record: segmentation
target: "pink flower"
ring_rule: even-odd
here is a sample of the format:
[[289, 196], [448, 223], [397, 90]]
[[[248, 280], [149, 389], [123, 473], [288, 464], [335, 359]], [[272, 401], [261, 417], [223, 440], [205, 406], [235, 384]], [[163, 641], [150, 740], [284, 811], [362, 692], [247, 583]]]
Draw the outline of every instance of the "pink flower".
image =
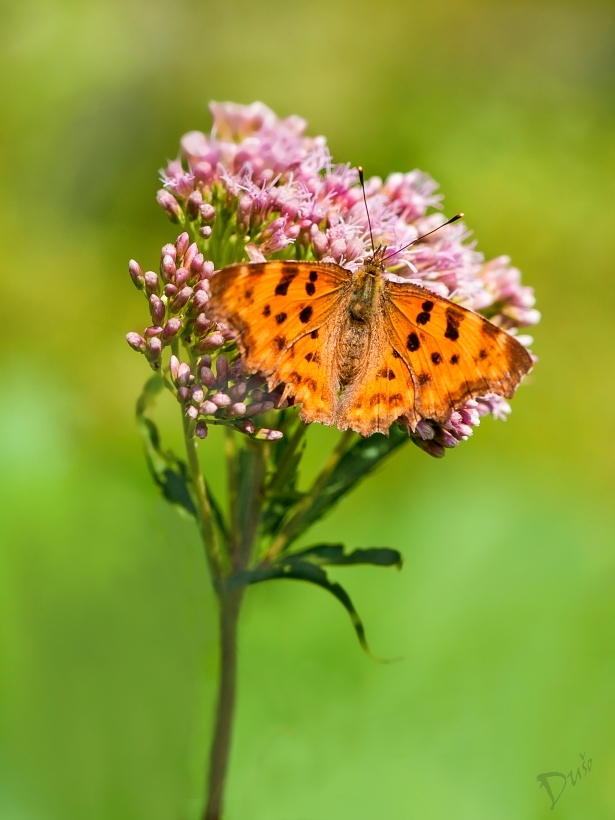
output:
[[[209, 105], [214, 122], [209, 134], [194, 130], [182, 136], [180, 155], [162, 173], [164, 188], [157, 197], [171, 219], [194, 227], [201, 252], [199, 264], [209, 272], [177, 274], [184, 249], [178, 246], [177, 260], [166, 253], [162, 273], [166, 285], [162, 298], [156, 282], [132, 263], [131, 275], [136, 285], [157, 301], [150, 307], [156, 326], [163, 324], [164, 314], [171, 310], [181, 322], [184, 334], [196, 333], [193, 343], [197, 352], [218, 350], [233, 334], [207, 320], [206, 289], [212, 268], [247, 259], [263, 262], [275, 255], [333, 261], [355, 271], [373, 251], [367, 215], [356, 168], [333, 163], [324, 137], [306, 137], [307, 121], [294, 116], [281, 119], [262, 102], [246, 105], [213, 102]], [[480, 313], [513, 334], [540, 321], [532, 288], [522, 285], [519, 272], [505, 255], [486, 262], [466, 226], [460, 221], [432, 234], [416, 244], [409, 244], [443, 224], [442, 197], [434, 180], [420, 170], [390, 174], [384, 182], [376, 176], [366, 180], [365, 191], [374, 244], [389, 247], [386, 276], [398, 282], [415, 282]], [[469, 437], [486, 412], [504, 419], [511, 407], [499, 396], [484, 396], [453, 414], [445, 426], [422, 422], [413, 438], [433, 456]], [[175, 337], [169, 324], [148, 352], [157, 363], [158, 346]], [[220, 240], [231, 218], [238, 234], [231, 247]], [[530, 344], [531, 337], [517, 336], [522, 343]], [[131, 335], [135, 350], [142, 347]]]

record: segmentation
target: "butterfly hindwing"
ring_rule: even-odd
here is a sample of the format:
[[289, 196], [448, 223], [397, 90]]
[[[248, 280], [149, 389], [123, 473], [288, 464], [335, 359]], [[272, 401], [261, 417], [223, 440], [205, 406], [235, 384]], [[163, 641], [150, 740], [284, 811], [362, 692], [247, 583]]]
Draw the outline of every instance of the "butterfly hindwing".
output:
[[377, 432], [387, 434], [392, 423], [401, 415], [406, 415], [413, 426], [418, 419], [414, 417], [415, 387], [409, 368], [391, 344], [381, 312], [374, 316], [370, 335], [369, 352], [364, 365], [355, 378], [346, 388], [342, 396], [335, 424], [342, 429], [353, 429], [365, 437]]
[[419, 417], [444, 422], [469, 399], [491, 393], [511, 397], [520, 380], [532, 367], [532, 358], [526, 349], [512, 336], [478, 314], [417, 285], [387, 282], [383, 298], [386, 331], [394, 347], [410, 368], [416, 388], [415, 410]]

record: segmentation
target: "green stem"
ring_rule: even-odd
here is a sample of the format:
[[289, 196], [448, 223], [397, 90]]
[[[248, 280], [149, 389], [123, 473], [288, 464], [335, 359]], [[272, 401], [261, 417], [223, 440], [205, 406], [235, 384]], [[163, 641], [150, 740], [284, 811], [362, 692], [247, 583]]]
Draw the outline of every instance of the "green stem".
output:
[[182, 418], [187, 458], [189, 470], [196, 496], [196, 502], [197, 518], [214, 584], [218, 583], [222, 569], [222, 556], [213, 523], [212, 509], [203, 475], [200, 466], [198, 458], [197, 440], [194, 434], [193, 423], [182, 411]]
[[269, 562], [276, 558], [290, 543], [299, 529], [302, 520], [337, 466], [346, 451], [348, 444], [354, 437], [354, 431], [347, 430], [342, 435], [336, 447], [310, 489], [298, 506], [294, 514], [276, 538], [266, 555], [264, 561]]
[[208, 789], [208, 800], [202, 820], [222, 820], [223, 796], [230, 751], [233, 714], [236, 692], [237, 654], [237, 631], [240, 608], [244, 590], [241, 588], [230, 592], [223, 589], [219, 592], [220, 614], [220, 667], [218, 700], [215, 729], [210, 754], [210, 763]]

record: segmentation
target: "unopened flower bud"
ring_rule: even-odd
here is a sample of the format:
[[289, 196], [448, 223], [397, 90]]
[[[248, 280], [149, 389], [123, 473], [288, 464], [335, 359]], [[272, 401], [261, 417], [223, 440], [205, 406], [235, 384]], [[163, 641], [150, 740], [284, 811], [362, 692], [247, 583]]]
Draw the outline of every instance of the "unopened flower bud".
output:
[[171, 304], [172, 311], [176, 312], [180, 310], [188, 301], [192, 295], [193, 291], [191, 287], [185, 287], [177, 293]]
[[162, 247], [161, 252], [161, 260], [167, 255], [171, 257], [175, 262], [177, 254], [176, 246], [170, 243], [167, 243]]
[[203, 366], [200, 370], [200, 377], [201, 381], [204, 385], [210, 389], [214, 387], [216, 383], [216, 379], [214, 374], [209, 367]]
[[190, 267], [190, 272], [195, 276], [200, 276], [202, 270], [204, 265], [204, 257], [202, 253], [198, 253], [191, 262]]
[[178, 289], [175, 285], [171, 284], [167, 284], [164, 289], [164, 294], [169, 299], [173, 298], [178, 291]]
[[190, 390], [190, 394], [191, 400], [197, 404], [200, 404], [204, 399], [204, 392], [202, 388], [198, 385], [194, 385]]
[[156, 273], [152, 271], [147, 271], [144, 275], [145, 290], [148, 295], [154, 294], [158, 294], [159, 290], [159, 279]]
[[172, 318], [167, 321], [162, 331], [162, 339], [168, 342], [178, 333], [182, 326], [182, 321], [178, 318]]
[[213, 175], [213, 170], [211, 164], [206, 161], [200, 161], [193, 167], [193, 174], [196, 182], [202, 185], [207, 185], [211, 182]]
[[170, 254], [166, 254], [162, 257], [161, 264], [161, 272], [164, 278], [168, 282], [173, 281], [175, 276], [176, 270], [176, 265], [175, 260]]
[[158, 326], [153, 326], [146, 328], [144, 334], [146, 338], [151, 338], [157, 336], [159, 336], [162, 331], [162, 327]]
[[135, 332], [129, 332], [126, 336], [126, 340], [132, 349], [136, 350], [138, 352], [145, 352], [146, 344], [145, 339], [139, 334]]
[[165, 211], [170, 220], [174, 222], [178, 222], [181, 214], [181, 209], [175, 197], [168, 191], [164, 189], [160, 189], [156, 196], [158, 203]]
[[209, 226], [204, 226], [199, 229], [199, 233], [204, 239], [208, 239], [211, 237], [212, 233], [212, 228]]
[[179, 402], [183, 404], [187, 402], [190, 396], [189, 388], [185, 386], [180, 386], [177, 391], [177, 397]]
[[186, 416], [193, 420], [197, 419], [199, 414], [197, 408], [193, 405], [188, 405], [185, 411]]
[[205, 422], [202, 421], [197, 423], [195, 430], [195, 434], [198, 438], [203, 439], [207, 438], [208, 432], [208, 428]]
[[189, 268], [193, 259], [197, 256], [198, 252], [198, 247], [196, 243], [192, 243], [188, 248], [184, 255], [183, 264], [184, 267]]
[[136, 261], [131, 259], [128, 266], [129, 273], [134, 284], [139, 290], [143, 289], [144, 283], [144, 279], [141, 267]]
[[194, 312], [201, 312], [205, 308], [209, 301], [209, 294], [205, 290], [199, 289], [194, 295], [192, 304], [192, 308]]
[[177, 288], [180, 289], [184, 286], [189, 276], [189, 271], [184, 267], [180, 267], [177, 271], [175, 277], [175, 283]]
[[199, 213], [201, 219], [204, 223], [209, 224], [213, 224], [215, 220], [216, 216], [216, 211], [213, 205], [205, 203], [200, 206]]
[[238, 400], [242, 398], [246, 394], [247, 390], [247, 384], [244, 382], [239, 382], [229, 389], [229, 394], [233, 399]]
[[210, 279], [213, 274], [215, 269], [212, 261], [206, 261], [203, 266], [201, 274], [201, 279]]
[[253, 403], [247, 407], [246, 414], [250, 416], [257, 416], [265, 413], [270, 411], [274, 406], [274, 401], [262, 401]]
[[254, 438], [261, 440], [274, 441], [283, 438], [283, 434], [281, 431], [262, 428], [256, 432]]
[[161, 325], [164, 319], [165, 313], [165, 306], [161, 299], [154, 294], [151, 294], [149, 302], [150, 310], [150, 314], [155, 325]]
[[177, 380], [178, 376], [179, 369], [180, 363], [177, 357], [173, 354], [170, 359], [170, 370], [173, 381]]
[[216, 365], [217, 381], [220, 386], [226, 383], [228, 376], [228, 358], [224, 355], [219, 355], [216, 361]]
[[201, 405], [199, 409], [202, 415], [214, 415], [217, 411], [219, 409], [218, 406], [211, 401], [206, 399]]
[[237, 221], [238, 225], [242, 230], [247, 231], [250, 223], [250, 219], [253, 207], [253, 200], [249, 195], [244, 193], [240, 198], [237, 208]]
[[190, 367], [187, 363], [183, 362], [179, 364], [178, 370], [177, 381], [181, 386], [185, 386], [189, 384], [191, 373]]
[[424, 419], [420, 419], [416, 426], [416, 432], [423, 440], [427, 441], [433, 439], [435, 435], [435, 431], [433, 427], [426, 421]]
[[433, 440], [422, 440], [422, 438], [412, 437], [412, 441], [422, 450], [435, 458], [442, 458], [445, 454], [445, 447]]
[[301, 230], [300, 225], [292, 225], [285, 229], [285, 234], [288, 238], [295, 239], [297, 238]]
[[147, 358], [151, 361], [156, 361], [160, 357], [162, 350], [162, 344], [161, 340], [157, 337], [153, 337], [147, 341], [146, 346], [146, 354]]
[[211, 320], [203, 313], [200, 313], [196, 318], [193, 326], [194, 332], [197, 336], [201, 336], [205, 334], [210, 328], [212, 324]]
[[251, 420], [247, 419], [243, 419], [242, 421], [235, 424], [235, 428], [241, 432], [251, 435], [255, 432], [256, 428], [254, 424]]
[[175, 245], [176, 249], [177, 259], [182, 259], [190, 243], [190, 238], [188, 232], [183, 232], [177, 239]]
[[221, 333], [216, 331], [209, 336], [203, 338], [195, 345], [194, 350], [197, 352], [204, 352], [210, 350], [214, 350], [221, 347], [225, 341], [224, 337]]
[[211, 363], [212, 361], [211, 356], [207, 355], [203, 355], [199, 360], [198, 363], [198, 367], [211, 367]]
[[327, 236], [322, 232], [317, 229], [311, 231], [311, 240], [315, 251], [318, 256], [323, 256], [327, 253], [329, 242]]
[[227, 407], [231, 405], [232, 401], [230, 397], [225, 393], [217, 393], [210, 397], [210, 400], [219, 408], [223, 407]]
[[231, 416], [241, 416], [245, 415], [246, 411], [246, 405], [241, 402], [232, 403], [227, 412]]
[[192, 192], [189, 196], [187, 200], [186, 206], [186, 210], [190, 219], [193, 220], [198, 216], [200, 207], [202, 205], [203, 201], [202, 195], [200, 191], [197, 190]]

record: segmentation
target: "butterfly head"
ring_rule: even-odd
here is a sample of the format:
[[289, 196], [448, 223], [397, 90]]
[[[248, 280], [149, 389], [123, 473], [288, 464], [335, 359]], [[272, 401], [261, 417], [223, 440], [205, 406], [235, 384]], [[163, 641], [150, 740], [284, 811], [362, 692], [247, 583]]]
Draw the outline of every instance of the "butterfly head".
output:
[[363, 263], [362, 268], [365, 273], [372, 276], [381, 276], [384, 272], [385, 268], [384, 264], [384, 260], [386, 256], [387, 247], [382, 245], [377, 248], [374, 251], [370, 256], [366, 257]]

